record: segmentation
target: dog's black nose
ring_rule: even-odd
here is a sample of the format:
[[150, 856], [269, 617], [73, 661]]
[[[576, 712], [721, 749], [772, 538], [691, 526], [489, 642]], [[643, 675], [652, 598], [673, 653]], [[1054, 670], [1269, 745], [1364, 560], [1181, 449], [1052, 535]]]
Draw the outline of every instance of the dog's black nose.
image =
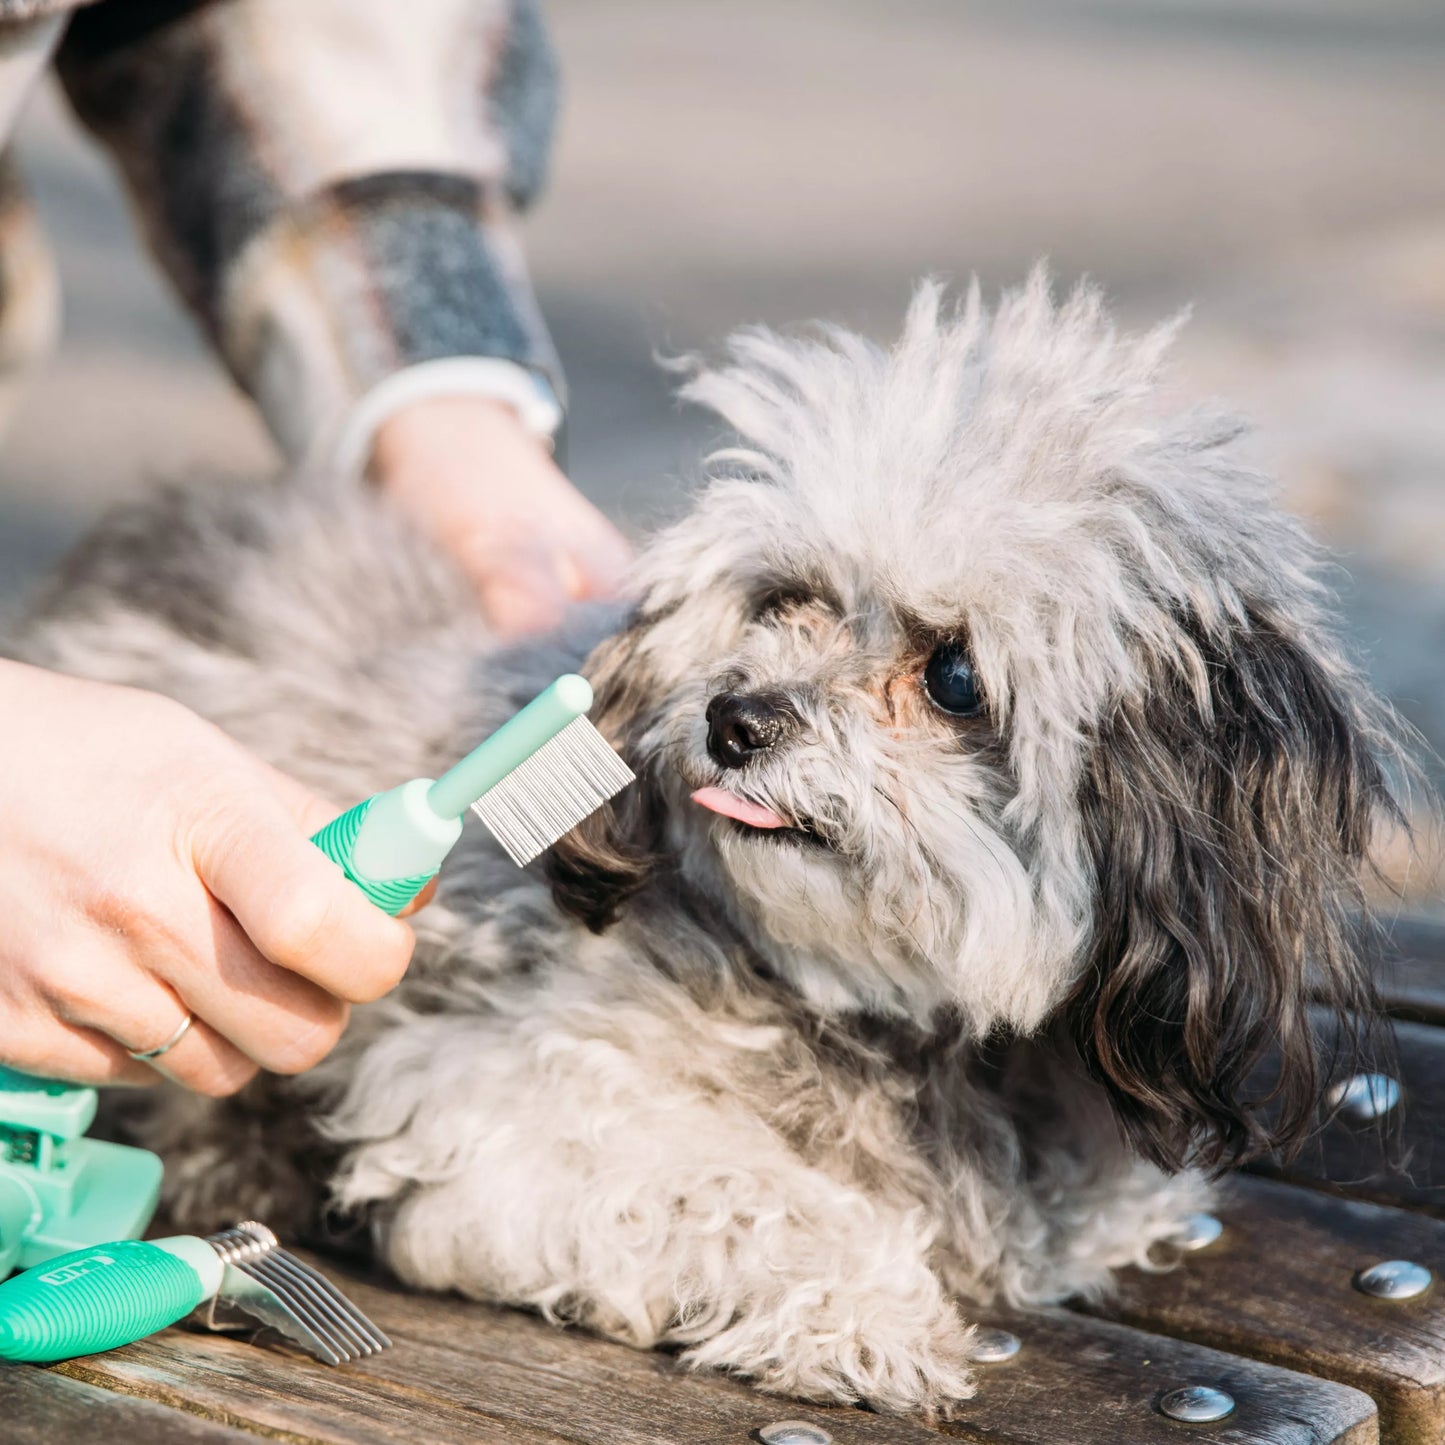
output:
[[726, 768], [740, 768], [755, 754], [772, 748], [783, 736], [793, 716], [784, 699], [769, 694], [742, 694], [727, 692], [713, 697], [706, 710], [708, 752], [717, 763]]

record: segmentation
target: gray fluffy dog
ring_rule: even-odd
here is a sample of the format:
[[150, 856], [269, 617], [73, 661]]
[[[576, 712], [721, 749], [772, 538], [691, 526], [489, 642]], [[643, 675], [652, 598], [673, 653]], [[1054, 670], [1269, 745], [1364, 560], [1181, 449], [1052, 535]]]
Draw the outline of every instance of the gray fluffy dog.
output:
[[533, 1308], [640, 1346], [667, 1345], [780, 1393], [939, 1413], [969, 1393], [967, 1301], [1033, 1304], [1104, 1291], [1116, 1267], [1148, 1263], [1208, 1195], [1207, 1174], [1248, 1154], [1301, 1140], [1314, 1118], [1322, 1072], [1306, 1016], [1309, 990], [1343, 1016], [1367, 1017], [1372, 993], [1348, 922], [1394, 748], [1391, 716], [1341, 653], [1312, 545], [1236, 452], [1234, 422], [1165, 404], [1157, 374], [1173, 328], [1121, 338], [1087, 287], [1056, 307], [1040, 274], [988, 315], [973, 292], [955, 314], [925, 285], [891, 351], [836, 330], [798, 341], [750, 331], [684, 389], [737, 431], [689, 514], [646, 546], [627, 618], [582, 616], [564, 638], [504, 651], [490, 643], [459, 576], [378, 499], [335, 485], [169, 498], [113, 519], [73, 560], [20, 644], [31, 661], [168, 692], [338, 801], [441, 770], [560, 671], [581, 668], [599, 693], [594, 719], [640, 780], [523, 873], [477, 830], [445, 869], [439, 901], [418, 917], [416, 962], [394, 995], [358, 1013], [336, 1053], [305, 1078], [264, 1078], [234, 1101], [164, 1096], [141, 1133], [168, 1156], [169, 1208], [181, 1224], [207, 1228], [252, 1212], [294, 1232], [329, 1206], [370, 1221], [379, 1251], [405, 1282]]

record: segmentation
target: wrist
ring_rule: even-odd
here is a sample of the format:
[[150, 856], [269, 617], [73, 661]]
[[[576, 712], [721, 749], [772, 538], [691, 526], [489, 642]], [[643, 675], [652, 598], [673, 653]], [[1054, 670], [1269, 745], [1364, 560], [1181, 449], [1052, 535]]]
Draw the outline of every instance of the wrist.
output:
[[390, 490], [404, 489], [413, 484], [430, 489], [433, 480], [451, 475], [461, 466], [469, 472], [481, 462], [487, 475], [516, 477], [557, 470], [549, 447], [527, 427], [511, 404], [493, 398], [448, 396], [422, 399], [396, 411], [378, 427], [371, 443], [368, 471], [377, 483]]
[[352, 406], [334, 436], [329, 461], [343, 472], [360, 473], [377, 457], [379, 438], [395, 419], [433, 402], [488, 403], [504, 408], [528, 435], [550, 451], [563, 420], [562, 408], [552, 387], [541, 375], [517, 363], [496, 357], [451, 357], [411, 365], [391, 375], [368, 391]]

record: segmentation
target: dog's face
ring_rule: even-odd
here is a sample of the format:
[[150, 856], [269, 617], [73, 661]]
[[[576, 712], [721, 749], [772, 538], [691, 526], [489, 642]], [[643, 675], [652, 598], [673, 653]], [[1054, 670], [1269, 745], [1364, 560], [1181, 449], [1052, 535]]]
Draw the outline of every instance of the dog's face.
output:
[[756, 333], [735, 341], [733, 366], [695, 378], [688, 393], [718, 410], [747, 440], [713, 459], [720, 471], [690, 516], [649, 548], [635, 623], [593, 657], [602, 725], [640, 771], [640, 789], [561, 848], [551, 868], [560, 900], [600, 927], [658, 858], [727, 910], [773, 969], [822, 1010], [959, 1016], [978, 1033], [1066, 1018], [1087, 1064], [1115, 1090], [1126, 1123], [1150, 1152], [1175, 1162], [1207, 1135], [1246, 1148], [1256, 1127], [1239, 1091], [1271, 1034], [1295, 1050], [1280, 1087], [1307, 1093], [1314, 1067], [1303, 1020], [1305, 950], [1348, 1006], [1364, 997], [1339, 912], [1383, 794], [1370, 697], [1338, 655], [1320, 613], [1312, 550], [1297, 526], [1274, 509], [1267, 486], [1230, 456], [1234, 427], [1159, 410], [1154, 375], [1167, 335], [1118, 341], [1086, 291], [1055, 311], [1038, 278], [988, 319], [974, 300], [960, 317], [940, 319], [936, 291], [923, 290], [891, 354], [842, 334], [803, 344]]

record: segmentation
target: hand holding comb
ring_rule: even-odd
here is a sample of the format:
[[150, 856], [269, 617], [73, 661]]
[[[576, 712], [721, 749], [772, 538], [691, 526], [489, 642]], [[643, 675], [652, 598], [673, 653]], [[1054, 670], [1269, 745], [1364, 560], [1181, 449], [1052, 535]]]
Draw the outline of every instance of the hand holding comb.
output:
[[631, 771], [585, 717], [594, 697], [590, 685], [580, 675], [563, 675], [439, 779], [417, 779], [364, 800], [321, 829], [312, 839], [379, 908], [396, 915], [433, 879], [462, 832], [462, 817], [470, 806], [520, 868], [635, 779]]

